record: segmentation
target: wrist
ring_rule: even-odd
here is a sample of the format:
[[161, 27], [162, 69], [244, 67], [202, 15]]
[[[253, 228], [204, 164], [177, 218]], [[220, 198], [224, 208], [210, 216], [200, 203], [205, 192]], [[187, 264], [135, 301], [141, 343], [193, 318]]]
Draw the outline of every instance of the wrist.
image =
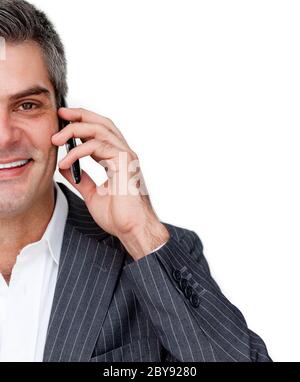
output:
[[155, 249], [168, 241], [170, 237], [170, 235], [166, 227], [159, 221], [155, 221], [147, 224], [148, 225], [141, 225], [137, 227], [122, 237], [119, 238], [125, 247], [128, 252], [134, 259], [134, 260], [138, 260], [146, 256], [154, 251]]

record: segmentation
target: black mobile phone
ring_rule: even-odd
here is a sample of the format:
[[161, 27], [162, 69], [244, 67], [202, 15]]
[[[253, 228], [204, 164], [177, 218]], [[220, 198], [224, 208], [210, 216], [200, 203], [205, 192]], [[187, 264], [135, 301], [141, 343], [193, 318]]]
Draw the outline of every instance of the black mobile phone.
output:
[[[71, 168], [71, 172], [73, 180], [76, 184], [80, 184], [81, 178], [82, 173], [79, 160], [77, 160], [72, 164]], [[70, 138], [67, 142], [65, 146], [68, 153], [74, 148], [77, 146], [75, 138]], [[64, 120], [63, 119], [59, 117], [60, 122], [59, 126], [59, 130], [61, 130], [65, 127], [71, 122]], [[65, 99], [63, 98], [61, 103], [61, 107], [67, 107], [67, 103]]]

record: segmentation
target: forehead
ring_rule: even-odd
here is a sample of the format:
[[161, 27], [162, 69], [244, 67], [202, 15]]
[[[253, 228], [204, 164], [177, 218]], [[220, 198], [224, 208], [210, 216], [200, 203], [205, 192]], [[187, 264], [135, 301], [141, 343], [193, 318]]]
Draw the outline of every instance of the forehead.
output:
[[50, 90], [54, 92], [52, 85], [49, 78], [46, 64], [40, 47], [35, 42], [29, 41], [18, 43], [19, 44], [9, 43], [5, 44], [5, 59], [0, 61], [0, 98], [16, 93], [21, 90], [32, 86], [32, 84], [37, 84], [41, 86], [49, 88]]

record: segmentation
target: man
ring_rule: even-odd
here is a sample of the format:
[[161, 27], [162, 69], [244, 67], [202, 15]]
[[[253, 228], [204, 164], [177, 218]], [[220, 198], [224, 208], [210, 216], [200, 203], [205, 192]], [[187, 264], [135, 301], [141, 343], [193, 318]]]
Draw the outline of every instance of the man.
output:
[[[121, 133], [110, 119], [83, 109], [59, 108], [67, 92], [65, 55], [61, 41], [45, 14], [23, 0], [0, 0], [0, 36], [5, 43], [5, 54], [0, 62], [0, 345], [0, 361], [204, 361], [271, 361], [263, 340], [249, 329], [241, 312], [227, 300], [210, 274], [200, 239], [195, 232], [160, 222], [147, 195], [143, 190], [143, 178], [136, 165], [138, 158]], [[80, 184], [74, 184], [70, 169], [72, 162], [89, 155], [107, 170], [108, 180], [99, 188], [83, 170]], [[82, 195], [83, 201], [63, 184], [54, 182], [53, 177], [56, 168], [58, 147], [64, 145], [73, 136], [84, 142], [72, 150], [59, 165], [60, 172]], [[72, 122], [57, 135], [59, 118]], [[129, 179], [124, 182], [119, 176], [123, 171]]]

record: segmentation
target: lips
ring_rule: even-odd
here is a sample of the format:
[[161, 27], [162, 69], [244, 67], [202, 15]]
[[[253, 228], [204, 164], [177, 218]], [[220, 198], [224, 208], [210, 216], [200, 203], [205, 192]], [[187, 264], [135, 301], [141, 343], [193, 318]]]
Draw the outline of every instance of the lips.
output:
[[5, 163], [1, 163], [0, 161], [0, 170], [11, 169], [21, 167], [29, 163], [30, 159], [24, 159], [26, 160], [21, 160], [13, 162]]
[[21, 166], [17, 167], [8, 168], [0, 169], [0, 181], [2, 180], [20, 177], [22, 175], [26, 173], [28, 168], [29, 169], [32, 165], [33, 161], [31, 158], [27, 163]]

